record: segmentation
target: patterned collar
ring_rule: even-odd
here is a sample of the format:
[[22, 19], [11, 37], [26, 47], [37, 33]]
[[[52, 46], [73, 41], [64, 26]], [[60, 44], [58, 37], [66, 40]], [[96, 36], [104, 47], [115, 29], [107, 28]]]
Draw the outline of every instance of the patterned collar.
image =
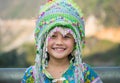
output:
[[[69, 74], [73, 72], [74, 74], [74, 68], [73, 63], [70, 63], [70, 64], [67, 70], [64, 71], [61, 78], [64, 77], [65, 79], [67, 75], [71, 75]], [[42, 69], [43, 74], [49, 79], [53, 79], [52, 80], [54, 79], [52, 75], [45, 69]]]

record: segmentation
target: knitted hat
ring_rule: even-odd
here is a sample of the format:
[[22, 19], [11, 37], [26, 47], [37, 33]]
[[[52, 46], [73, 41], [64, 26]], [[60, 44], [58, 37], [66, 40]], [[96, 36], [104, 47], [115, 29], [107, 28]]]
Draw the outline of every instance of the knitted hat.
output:
[[59, 26], [66, 27], [70, 29], [74, 32], [76, 40], [76, 45], [75, 56], [75, 60], [74, 65], [76, 66], [75, 73], [75, 78], [76, 83], [82, 83], [83, 79], [84, 79], [82, 75], [82, 70], [81, 66], [80, 66], [82, 62], [81, 59], [81, 51], [82, 47], [84, 44], [85, 31], [84, 30], [84, 22], [81, 11], [80, 10], [78, 6], [71, 0], [50, 0], [50, 1], [40, 8], [39, 16], [37, 21], [36, 23], [35, 36], [37, 49], [36, 60], [35, 68], [37, 73], [36, 72], [35, 79], [36, 83], [44, 83], [44, 79], [42, 77], [42, 71], [41, 67], [43, 67], [44, 68], [46, 64], [45, 59], [46, 61], [46, 48], [45, 43], [47, 36], [50, 31], [51, 30], [57, 26]]
[[35, 30], [36, 38], [37, 41], [39, 35], [40, 36], [41, 36], [50, 30], [55, 26], [62, 25], [62, 26], [66, 26], [70, 28], [75, 32], [78, 37], [79, 35], [82, 44], [84, 44], [84, 35], [85, 37], [84, 28], [84, 21], [83, 16], [80, 10], [76, 4], [71, 0], [50, 0], [47, 4], [42, 7], [41, 8], [39, 14], [40, 12], [36, 25], [36, 32]]

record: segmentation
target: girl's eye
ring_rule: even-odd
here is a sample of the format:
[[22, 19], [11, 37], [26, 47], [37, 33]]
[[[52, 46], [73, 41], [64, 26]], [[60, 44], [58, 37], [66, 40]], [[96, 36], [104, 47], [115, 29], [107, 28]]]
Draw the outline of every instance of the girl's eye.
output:
[[51, 38], [56, 38], [57, 36], [56, 35], [52, 35]]
[[71, 38], [71, 36], [65, 35], [64, 38]]

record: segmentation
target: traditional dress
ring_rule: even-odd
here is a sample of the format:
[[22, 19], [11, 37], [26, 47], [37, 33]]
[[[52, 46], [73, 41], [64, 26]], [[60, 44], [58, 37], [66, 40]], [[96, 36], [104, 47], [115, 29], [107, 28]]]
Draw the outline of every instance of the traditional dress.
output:
[[[75, 79], [76, 79], [74, 75], [74, 73], [75, 65], [74, 67], [72, 63], [71, 63], [68, 69], [64, 72], [63, 73], [61, 79], [54, 79], [49, 72], [44, 69], [42, 71], [42, 75], [44, 79], [44, 83], [57, 83], [53, 81], [58, 80], [63, 81], [63, 83], [75, 83]], [[84, 83], [102, 83], [100, 77], [95, 73], [97, 72], [93, 72], [95, 71], [88, 65], [84, 63], [83, 64], [83, 70], [82, 68], [83, 72], [84, 73], [82, 73], [84, 77]], [[22, 83], [35, 83], [34, 78], [35, 74], [34, 76], [35, 73], [34, 68], [34, 66], [30, 66], [29, 69], [28, 67], [25, 73], [23, 78]]]

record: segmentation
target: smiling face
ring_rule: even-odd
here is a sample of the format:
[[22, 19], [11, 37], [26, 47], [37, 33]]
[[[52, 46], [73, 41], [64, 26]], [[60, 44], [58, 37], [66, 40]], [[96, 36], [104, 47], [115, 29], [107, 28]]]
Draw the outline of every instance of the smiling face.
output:
[[48, 43], [47, 47], [48, 53], [50, 58], [59, 59], [63, 59], [68, 58], [68, 56], [73, 50], [75, 43], [74, 37], [73, 36], [69, 30], [67, 28], [67, 30], [63, 28], [59, 28], [60, 30], [61, 31], [56, 30], [52, 32], [52, 33], [48, 38]]

